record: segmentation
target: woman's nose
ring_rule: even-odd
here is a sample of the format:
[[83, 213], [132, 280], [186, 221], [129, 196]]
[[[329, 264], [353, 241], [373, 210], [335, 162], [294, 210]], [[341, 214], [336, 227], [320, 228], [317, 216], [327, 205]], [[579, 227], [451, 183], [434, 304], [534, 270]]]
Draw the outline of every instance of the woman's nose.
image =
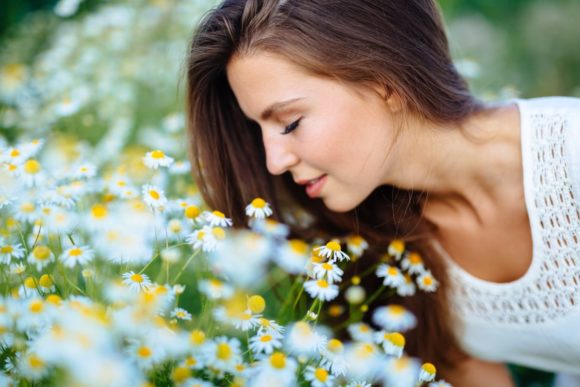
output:
[[277, 132], [270, 134], [264, 134], [263, 139], [266, 155], [266, 162], [268, 171], [273, 175], [279, 175], [289, 170], [293, 166], [298, 163], [299, 159], [292, 147], [289, 139]]

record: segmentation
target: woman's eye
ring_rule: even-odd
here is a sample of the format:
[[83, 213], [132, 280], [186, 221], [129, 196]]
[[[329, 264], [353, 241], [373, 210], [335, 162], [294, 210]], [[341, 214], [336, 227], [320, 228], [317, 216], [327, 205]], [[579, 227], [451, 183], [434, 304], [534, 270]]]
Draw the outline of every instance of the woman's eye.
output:
[[286, 126], [281, 134], [288, 134], [295, 130], [298, 126], [300, 122], [301, 119], [299, 119], [289, 124], [291, 125]]

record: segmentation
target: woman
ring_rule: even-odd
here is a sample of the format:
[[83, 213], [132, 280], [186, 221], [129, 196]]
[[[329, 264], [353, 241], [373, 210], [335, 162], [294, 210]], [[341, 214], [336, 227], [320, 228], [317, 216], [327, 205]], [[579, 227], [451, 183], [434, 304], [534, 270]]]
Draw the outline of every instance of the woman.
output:
[[194, 169], [208, 205], [227, 211], [238, 225], [244, 222], [243, 206], [255, 196], [264, 196], [279, 209], [298, 204], [313, 214], [317, 222], [307, 230], [296, 228], [295, 233], [342, 234], [357, 232], [379, 247], [399, 237], [422, 254], [442, 287], [435, 295], [419, 294], [410, 304], [420, 323], [407, 348], [412, 353], [439, 364], [444, 377], [457, 385], [514, 385], [504, 363], [510, 362], [561, 373], [580, 375], [580, 334], [574, 329], [580, 322], [580, 153], [572, 149], [580, 145], [580, 100], [561, 98], [515, 101], [501, 105], [484, 105], [474, 98], [452, 63], [439, 11], [432, 0], [333, 1], [313, 0], [229, 0], [207, 15], [193, 39], [188, 64], [188, 110]]

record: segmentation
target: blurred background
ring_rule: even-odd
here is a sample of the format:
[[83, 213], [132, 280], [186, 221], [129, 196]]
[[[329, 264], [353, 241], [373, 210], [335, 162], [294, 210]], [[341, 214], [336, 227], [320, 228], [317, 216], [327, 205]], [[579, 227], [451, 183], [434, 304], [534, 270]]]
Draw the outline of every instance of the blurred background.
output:
[[[80, 155], [100, 166], [112, 159], [143, 153], [144, 149], [160, 149], [177, 157], [185, 154], [182, 68], [189, 38], [200, 16], [217, 2], [208, 0], [135, 0], [120, 1], [75, 0], [2, 0], [0, 16], [0, 144], [41, 137], [63, 151], [69, 150], [71, 160]], [[580, 34], [580, 2], [576, 0], [531, 1], [527, 0], [440, 0], [454, 57], [459, 69], [468, 80], [474, 93], [487, 100], [554, 95], [580, 96], [580, 52], [578, 41]], [[553, 375], [512, 366], [512, 370], [522, 386], [549, 386]]]

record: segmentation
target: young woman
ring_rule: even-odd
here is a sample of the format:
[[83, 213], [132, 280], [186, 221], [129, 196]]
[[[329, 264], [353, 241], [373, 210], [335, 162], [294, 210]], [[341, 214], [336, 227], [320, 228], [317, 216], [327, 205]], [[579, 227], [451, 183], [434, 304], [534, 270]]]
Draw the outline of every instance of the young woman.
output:
[[432, 0], [227, 0], [206, 16], [192, 41], [187, 71], [189, 127], [194, 167], [202, 193], [210, 206], [228, 212], [240, 226], [244, 221], [244, 205], [256, 196], [266, 197], [279, 211], [298, 205], [312, 214], [317, 221], [306, 230], [295, 226], [295, 232], [334, 235], [360, 233], [374, 245], [384, 247], [394, 238], [403, 239], [424, 258], [442, 287], [433, 295], [420, 293], [409, 303], [420, 322], [407, 350], [439, 365], [445, 378], [458, 386], [508, 386], [514, 384], [504, 364], [509, 362], [560, 373], [580, 383], [580, 247], [580, 101], [569, 98], [550, 98], [485, 105], [474, 98], [452, 63], [439, 11]]

